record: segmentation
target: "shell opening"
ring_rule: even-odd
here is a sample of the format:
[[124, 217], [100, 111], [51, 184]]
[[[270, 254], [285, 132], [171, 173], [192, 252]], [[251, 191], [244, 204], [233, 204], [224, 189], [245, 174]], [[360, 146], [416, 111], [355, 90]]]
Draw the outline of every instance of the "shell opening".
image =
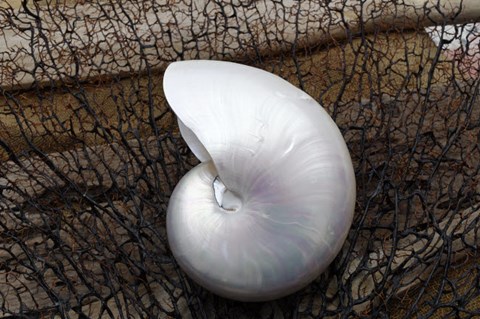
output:
[[240, 197], [232, 191], [229, 190], [222, 181], [218, 175], [214, 180], [213, 187], [215, 198], [219, 207], [223, 208], [226, 212], [231, 213], [237, 212], [241, 209], [242, 205], [242, 201]]

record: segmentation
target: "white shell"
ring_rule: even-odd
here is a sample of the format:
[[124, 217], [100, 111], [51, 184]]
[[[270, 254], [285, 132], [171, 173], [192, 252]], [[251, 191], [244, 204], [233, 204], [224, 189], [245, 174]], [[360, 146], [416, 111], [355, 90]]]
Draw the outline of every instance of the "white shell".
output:
[[321, 106], [305, 93], [279, 77], [259, 69], [233, 63], [213, 61], [184, 61], [170, 64], [165, 73], [164, 86], [166, 98], [179, 119], [181, 133], [196, 156], [203, 162], [185, 175], [175, 188], [170, 200], [167, 215], [167, 233], [170, 247], [179, 265], [193, 280], [218, 295], [242, 301], [263, 301], [282, 297], [303, 288], [325, 270], [341, 249], [352, 222], [355, 198], [355, 178], [348, 150], [337, 126]]

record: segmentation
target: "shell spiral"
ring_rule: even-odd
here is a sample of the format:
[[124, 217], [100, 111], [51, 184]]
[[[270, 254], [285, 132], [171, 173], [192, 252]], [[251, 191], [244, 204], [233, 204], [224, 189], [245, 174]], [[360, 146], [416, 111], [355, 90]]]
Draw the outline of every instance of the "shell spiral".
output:
[[193, 152], [201, 162], [181, 179], [171, 196], [167, 213], [167, 232], [170, 248], [180, 267], [196, 282], [218, 295], [241, 301], [262, 301], [275, 299], [292, 293], [306, 286], [325, 270], [341, 249], [352, 222], [355, 198], [355, 179], [350, 155], [338, 127], [318, 103], [304, 92], [277, 76], [262, 70], [234, 63], [214, 61], [183, 61], [170, 64], [164, 75], [164, 89], [167, 100], [178, 118], [181, 134]]

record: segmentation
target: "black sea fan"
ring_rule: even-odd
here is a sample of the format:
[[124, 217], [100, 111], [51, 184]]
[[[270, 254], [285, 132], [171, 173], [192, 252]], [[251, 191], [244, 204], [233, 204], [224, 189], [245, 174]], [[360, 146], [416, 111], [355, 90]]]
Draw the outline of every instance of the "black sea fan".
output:
[[[479, 288], [478, 264], [480, 183], [479, 36], [480, 9], [477, 0], [260, 1], [60, 0], [4, 0], [0, 2], [0, 300], [0, 318], [295, 318], [380, 317], [409, 318], [417, 316], [461, 317], [478, 316]], [[279, 300], [258, 303], [238, 302], [220, 297], [199, 286], [179, 267], [167, 239], [166, 220], [167, 207], [175, 185], [199, 162], [181, 137], [176, 117], [164, 97], [163, 76], [165, 68], [174, 61], [200, 59], [236, 62], [272, 72], [309, 94], [333, 118], [345, 141], [352, 160], [356, 183], [355, 209], [352, 226], [339, 254], [326, 271], [303, 289]]]

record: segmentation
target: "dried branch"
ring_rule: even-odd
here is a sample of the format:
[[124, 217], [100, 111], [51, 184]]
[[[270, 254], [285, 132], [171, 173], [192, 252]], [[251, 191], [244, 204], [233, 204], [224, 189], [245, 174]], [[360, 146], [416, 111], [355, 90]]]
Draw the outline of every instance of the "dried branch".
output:
[[399, 3], [391, 1], [374, 0], [366, 1], [335, 1], [327, 2], [318, 0], [298, 1], [252, 1], [247, 4], [240, 2], [226, 3], [209, 1], [175, 2], [170, 5], [158, 0], [134, 2], [128, 1], [99, 2], [70, 5], [54, 5], [27, 7], [9, 10], [0, 8], [0, 53], [0, 82], [3, 89], [22, 88], [59, 82], [64, 83], [83, 81], [93, 77], [137, 74], [155, 69], [162, 70], [169, 62], [184, 59], [222, 59], [242, 61], [263, 56], [273, 56], [282, 51], [287, 52], [306, 47], [317, 46], [375, 31], [417, 29], [436, 24], [472, 22], [480, 18], [480, 8], [475, 0], [410, 0]]

